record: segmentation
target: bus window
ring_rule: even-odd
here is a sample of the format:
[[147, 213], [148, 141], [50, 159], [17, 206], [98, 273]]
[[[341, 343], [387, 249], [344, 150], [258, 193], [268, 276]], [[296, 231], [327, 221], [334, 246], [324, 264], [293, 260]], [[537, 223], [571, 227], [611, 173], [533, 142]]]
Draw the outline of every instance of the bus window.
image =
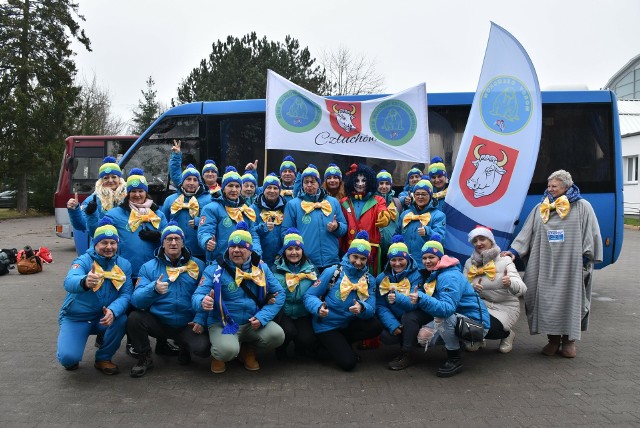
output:
[[[220, 159], [222, 165], [231, 165], [235, 166], [239, 173], [243, 174], [245, 165], [257, 159], [263, 161], [264, 157], [264, 142], [265, 124], [264, 115], [253, 117], [241, 117], [229, 118], [221, 120], [219, 124], [221, 154]], [[263, 178], [261, 173], [263, 164], [261, 163], [257, 166], [260, 173], [260, 179]], [[223, 168], [220, 174], [221, 175], [225, 172]]]
[[104, 156], [104, 152], [102, 147], [76, 147], [74, 151], [73, 164], [73, 168], [71, 178], [71, 193], [91, 193], [98, 177], [98, 172]]

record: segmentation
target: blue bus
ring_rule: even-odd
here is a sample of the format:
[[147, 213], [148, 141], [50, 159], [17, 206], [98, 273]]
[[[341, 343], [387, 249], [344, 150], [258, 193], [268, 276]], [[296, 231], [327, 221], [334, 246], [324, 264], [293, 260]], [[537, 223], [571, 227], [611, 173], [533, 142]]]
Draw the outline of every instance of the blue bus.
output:
[[[330, 162], [336, 163], [344, 172], [352, 162], [364, 162], [376, 170], [385, 169], [393, 174], [394, 186], [398, 190], [404, 185], [407, 171], [415, 164], [391, 160], [363, 158], [290, 150], [265, 150], [265, 99], [250, 100], [199, 102], [177, 106], [165, 112], [139, 138], [119, 161], [125, 173], [136, 167], [142, 168], [149, 183], [150, 194], [158, 204], [175, 191], [169, 179], [168, 164], [173, 139], [182, 140], [183, 163], [201, 167], [206, 159], [215, 159], [222, 174], [225, 165], [234, 165], [240, 172], [247, 163], [258, 159], [261, 173], [278, 171], [282, 158], [287, 154], [294, 156], [298, 169], [312, 162], [322, 172]], [[621, 146], [616, 97], [612, 91], [542, 91], [542, 133], [538, 160], [516, 233], [546, 188], [548, 175], [555, 170], [564, 169], [570, 172], [585, 198], [592, 204], [598, 218], [603, 238], [604, 260], [598, 267], [603, 267], [615, 262], [621, 250], [623, 235], [623, 212]], [[444, 158], [448, 171], [452, 171], [475, 93], [427, 93], [430, 148], [431, 155]], [[335, 97], [341, 100], [361, 101], [380, 97], [385, 95]]]

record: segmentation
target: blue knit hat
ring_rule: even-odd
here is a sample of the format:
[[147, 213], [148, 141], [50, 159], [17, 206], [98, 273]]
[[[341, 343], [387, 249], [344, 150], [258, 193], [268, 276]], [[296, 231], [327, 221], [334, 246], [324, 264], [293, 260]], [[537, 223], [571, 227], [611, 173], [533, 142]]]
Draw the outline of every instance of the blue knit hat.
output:
[[254, 176], [254, 175], [248, 172], [244, 172], [246, 173], [241, 176], [242, 184], [243, 184], [247, 182], [253, 183], [255, 185], [254, 186], [258, 187], [258, 185], [257, 181]]
[[392, 243], [389, 247], [387, 255], [389, 260], [395, 257], [401, 257], [407, 259], [405, 260], [410, 260], [411, 256], [408, 249], [407, 245], [405, 244], [403, 235], [397, 234], [392, 237]]
[[407, 176], [407, 182], [409, 181], [409, 177], [413, 175], [418, 175], [422, 176], [423, 174], [423, 173], [420, 169], [416, 168], [412, 168], [408, 171]]
[[225, 172], [222, 179], [222, 188], [224, 189], [229, 183], [234, 182], [241, 186], [242, 184], [242, 179], [235, 167], [231, 166], [227, 166], [225, 170]]
[[391, 185], [392, 183], [392, 178], [391, 174], [387, 171], [383, 169], [376, 176], [376, 178], [378, 185], [383, 181], [388, 181]]
[[99, 225], [94, 232], [93, 241], [94, 246], [100, 241], [104, 239], [112, 239], [119, 243], [119, 237], [116, 229], [112, 222], [111, 218], [105, 215], [100, 221]]
[[447, 177], [446, 167], [442, 158], [437, 156], [432, 158], [430, 164], [428, 168], [428, 174], [431, 178], [437, 175], [442, 175]]
[[135, 189], [141, 189], [148, 193], [148, 187], [146, 178], [144, 177], [144, 173], [142, 169], [138, 168], [133, 168], [130, 173], [127, 179], [127, 187], [126, 189], [128, 194]]
[[279, 190], [281, 187], [281, 182], [279, 178], [277, 177], [275, 173], [270, 173], [264, 178], [263, 183], [263, 189], [271, 185], [276, 186]]
[[280, 170], [279, 171], [281, 175], [285, 169], [291, 170], [295, 173], [297, 169], [294, 158], [293, 157], [288, 155], [283, 160], [283, 161], [280, 166]]
[[243, 247], [252, 250], [253, 248], [252, 241], [252, 237], [249, 231], [249, 227], [247, 223], [243, 221], [239, 221], [236, 226], [236, 230], [230, 234], [228, 241], [228, 247], [237, 246]]
[[342, 174], [340, 168], [334, 163], [330, 163], [326, 169], [324, 175], [324, 180], [326, 181], [328, 177], [336, 177], [341, 180], [342, 180]]
[[185, 236], [183, 230], [181, 229], [176, 221], [172, 220], [167, 225], [162, 231], [161, 240], [162, 242], [168, 235], [172, 234], [176, 234], [180, 236], [183, 241], [185, 240]]
[[99, 178], [102, 178], [107, 175], [115, 175], [122, 178], [122, 173], [121, 169], [117, 163], [116, 159], [110, 156], [108, 156], [103, 159], [103, 163], [99, 169]]
[[202, 181], [201, 176], [197, 169], [191, 164], [189, 164], [182, 173], [181, 184], [185, 181], [187, 177], [192, 176], [196, 177], [199, 183], [203, 182]]
[[430, 197], [433, 195], [433, 186], [428, 177], [429, 176], [423, 176], [419, 182], [414, 185], [413, 189], [413, 193], [414, 193], [418, 190], [426, 190]]
[[298, 229], [294, 228], [288, 228], [283, 240], [283, 246], [281, 252], [282, 254], [288, 248], [294, 246], [299, 246], [304, 252], [304, 242], [302, 237]]
[[369, 235], [364, 229], [357, 234], [355, 239], [351, 243], [349, 248], [346, 253], [348, 255], [354, 254], [358, 254], [364, 256], [368, 258], [371, 250], [371, 245], [369, 242]]
[[311, 177], [315, 178], [318, 182], [319, 184], [321, 183], [320, 178], [320, 176], [316, 166], [312, 164], [307, 165], [309, 166], [303, 171], [301, 178], [303, 182], [306, 176], [307, 177]]
[[218, 176], [219, 172], [216, 163], [212, 160], [207, 159], [209, 160], [206, 160], [204, 165], [202, 169], [202, 175], [204, 175], [207, 171], [211, 170], [215, 172]]
[[444, 250], [443, 246], [441, 242], [442, 238], [437, 234], [433, 234], [429, 241], [425, 242], [421, 249], [422, 255], [429, 253], [429, 254], [433, 254], [441, 258], [444, 256]]

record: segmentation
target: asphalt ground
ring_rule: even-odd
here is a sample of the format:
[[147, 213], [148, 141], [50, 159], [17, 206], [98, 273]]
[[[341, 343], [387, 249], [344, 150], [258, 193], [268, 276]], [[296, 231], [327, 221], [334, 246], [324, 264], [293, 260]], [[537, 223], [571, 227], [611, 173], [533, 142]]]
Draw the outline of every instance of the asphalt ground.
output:
[[429, 426], [640, 426], [640, 371], [638, 355], [640, 348], [640, 281], [639, 276], [640, 231], [625, 229], [623, 252], [617, 263], [595, 273], [594, 292], [590, 329], [578, 344], [578, 358], [544, 357], [540, 352], [547, 338], [529, 335], [524, 312], [520, 319], [513, 351], [505, 355], [497, 353], [498, 341], [491, 341], [486, 349], [464, 355], [464, 372], [448, 380], [436, 377], [435, 371], [446, 355], [439, 347], [424, 353], [416, 348], [416, 365], [395, 373], [386, 366], [399, 350], [395, 347], [361, 352], [363, 361], [353, 372], [345, 373], [328, 361], [293, 358], [285, 362], [277, 361], [272, 352], [258, 354], [262, 370], [250, 373], [239, 363], [229, 363], [226, 373], [215, 375], [209, 371], [209, 360], [195, 358], [191, 366], [179, 367], [175, 357], [154, 356], [155, 368], [142, 378], [134, 379], [127, 374], [135, 361], [125, 354], [123, 345], [113, 359], [123, 373], [107, 377], [93, 368], [94, 353], [93, 338], [89, 339], [79, 371], [66, 372], [56, 360], [59, 309], [66, 293], [61, 285], [75, 254], [71, 241], [55, 237], [53, 217], [0, 221], [1, 248], [47, 246], [55, 260], [37, 275], [19, 275], [15, 269], [0, 278], [0, 426], [77, 426], [88, 427], [141, 426], [368, 426], [372, 425]]

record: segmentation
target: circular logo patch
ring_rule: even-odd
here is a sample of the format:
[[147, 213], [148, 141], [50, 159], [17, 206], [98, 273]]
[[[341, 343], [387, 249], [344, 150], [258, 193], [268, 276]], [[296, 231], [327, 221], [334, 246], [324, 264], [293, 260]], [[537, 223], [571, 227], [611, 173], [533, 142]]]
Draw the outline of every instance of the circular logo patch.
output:
[[309, 224], [311, 221], [311, 217], [307, 214], [305, 214], [302, 218], [303, 225], [304, 224]]
[[237, 244], [241, 242], [241, 238], [239, 236], [235, 236], [232, 240], [233, 243]]
[[275, 112], [277, 121], [282, 127], [291, 132], [300, 133], [309, 131], [316, 127], [321, 119], [322, 111], [319, 106], [311, 101], [295, 90], [290, 90], [280, 96], [276, 104]]
[[236, 283], [232, 281], [227, 284], [226, 288], [228, 292], [235, 292], [238, 288], [237, 284]]
[[532, 103], [530, 91], [521, 81], [514, 77], [510, 76], [498, 76], [489, 82], [482, 91], [480, 102], [480, 108], [481, 116], [485, 126], [493, 132], [502, 135], [507, 135], [516, 133], [522, 130], [528, 123], [532, 114]]
[[105, 236], [109, 237], [114, 235], [114, 232], [111, 230], [107, 230], [104, 232]]
[[110, 167], [108, 167], [103, 170], [106, 174], [110, 174], [112, 170]]
[[138, 179], [133, 179], [131, 182], [132, 187], [136, 187], [140, 185], [140, 180]]
[[392, 146], [401, 146], [408, 142], [416, 133], [417, 121], [415, 113], [411, 107], [403, 101], [397, 100], [388, 100], [378, 105], [371, 114], [370, 121], [370, 127], [372, 132], [376, 138], [385, 143]]
[[225, 217], [222, 222], [222, 224], [223, 226], [228, 228], [233, 226], [233, 224], [230, 218], [229, 217]]
[[366, 250], [366, 248], [363, 244], [359, 244], [357, 247], [358, 251], [362, 252]]

